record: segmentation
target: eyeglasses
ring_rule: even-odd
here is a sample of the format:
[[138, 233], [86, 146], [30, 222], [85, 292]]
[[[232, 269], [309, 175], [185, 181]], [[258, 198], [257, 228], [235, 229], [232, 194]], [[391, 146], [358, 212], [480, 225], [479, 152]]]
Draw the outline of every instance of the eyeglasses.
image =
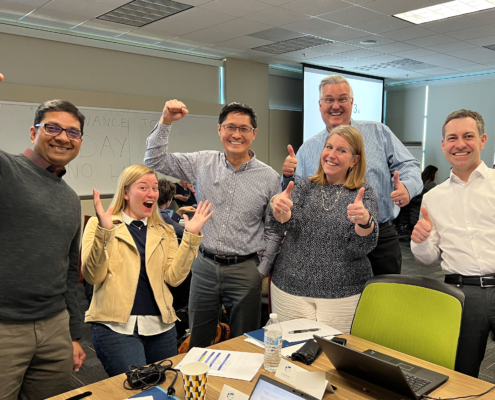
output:
[[45, 132], [48, 134], [56, 137], [62, 133], [62, 131], [65, 131], [69, 139], [77, 140], [81, 138], [83, 134], [81, 131], [74, 129], [68, 128], [70, 129], [65, 129], [53, 124], [49, 124], [41, 123], [42, 124], [37, 124], [34, 126], [39, 127], [44, 127]]
[[221, 125], [228, 133], [232, 134], [236, 132], [238, 129], [241, 134], [247, 134], [252, 132], [256, 129], [251, 127], [246, 126], [242, 126], [238, 127], [234, 125]]
[[327, 98], [322, 98], [321, 101], [322, 101], [327, 105], [332, 105], [336, 102], [337, 102], [342, 105], [342, 104], [346, 104], [352, 97], [340, 97], [337, 99], [336, 99], [329, 97], [325, 97]]

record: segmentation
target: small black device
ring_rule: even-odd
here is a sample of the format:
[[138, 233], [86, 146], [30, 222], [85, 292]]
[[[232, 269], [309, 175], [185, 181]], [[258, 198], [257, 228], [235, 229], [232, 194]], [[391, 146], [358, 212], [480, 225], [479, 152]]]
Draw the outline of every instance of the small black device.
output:
[[345, 346], [347, 342], [347, 339], [336, 336], [335, 336], [330, 340], [333, 342], [339, 344], [343, 346]]

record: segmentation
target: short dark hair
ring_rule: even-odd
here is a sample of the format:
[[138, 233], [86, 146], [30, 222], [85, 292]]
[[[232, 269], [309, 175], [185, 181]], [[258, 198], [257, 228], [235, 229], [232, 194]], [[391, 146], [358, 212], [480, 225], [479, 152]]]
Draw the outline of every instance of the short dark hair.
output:
[[429, 182], [433, 182], [435, 178], [435, 175], [438, 170], [438, 168], [432, 165], [428, 165], [423, 171], [421, 175], [421, 177], [424, 185], [425, 184]]
[[40, 104], [36, 111], [35, 115], [34, 124], [35, 126], [40, 123], [48, 112], [60, 111], [67, 112], [73, 115], [80, 123], [80, 129], [83, 133], [85, 117], [78, 109], [75, 105], [70, 102], [66, 100], [54, 99], [56, 100], [50, 100]]
[[480, 138], [485, 135], [485, 124], [483, 119], [481, 115], [477, 112], [470, 110], [464, 109], [460, 109], [449, 114], [442, 126], [442, 137], [445, 138], [445, 128], [448, 123], [454, 119], [467, 118], [471, 118], [475, 120]]
[[218, 124], [221, 125], [230, 113], [238, 113], [248, 115], [250, 119], [252, 127], [256, 129], [257, 127], [257, 117], [255, 112], [252, 108], [247, 105], [243, 103], [233, 102], [226, 105], [222, 110], [219, 116]]
[[160, 207], [170, 201], [176, 193], [176, 185], [166, 179], [161, 179], [158, 181], [159, 195], [158, 202], [158, 206]]

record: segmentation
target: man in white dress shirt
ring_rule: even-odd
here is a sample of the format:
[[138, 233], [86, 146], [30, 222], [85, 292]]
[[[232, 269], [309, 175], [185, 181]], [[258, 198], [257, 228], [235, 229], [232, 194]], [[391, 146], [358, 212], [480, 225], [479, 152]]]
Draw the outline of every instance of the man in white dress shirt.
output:
[[442, 256], [441, 266], [445, 274], [445, 282], [460, 288], [465, 293], [465, 302], [455, 370], [478, 378], [480, 366], [484, 357], [487, 340], [490, 330], [495, 333], [495, 171], [489, 168], [481, 161], [480, 152], [484, 147], [487, 139], [483, 118], [476, 112], [468, 110], [458, 110], [448, 116], [442, 128], [442, 147], [445, 157], [452, 167], [450, 178], [424, 195], [421, 211], [422, 217], [418, 222], [412, 234], [411, 248], [416, 260], [429, 265]]

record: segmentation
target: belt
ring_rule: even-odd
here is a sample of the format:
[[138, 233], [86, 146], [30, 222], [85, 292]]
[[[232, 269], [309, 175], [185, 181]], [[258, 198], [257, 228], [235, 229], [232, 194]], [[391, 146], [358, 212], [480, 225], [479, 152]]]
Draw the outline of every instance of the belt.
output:
[[379, 223], [379, 230], [386, 228], [393, 225], [392, 221], [390, 220], [388, 221], [386, 221], [382, 223]]
[[208, 251], [202, 247], [200, 247], [199, 250], [201, 254], [206, 257], [212, 259], [215, 263], [224, 264], [234, 264], [241, 263], [250, 259], [258, 255], [254, 253], [248, 255], [236, 256], [217, 255], [212, 253]]
[[483, 288], [491, 287], [495, 287], [495, 276], [465, 276], [457, 274], [445, 275], [445, 283], [455, 284], [459, 287], [463, 285], [470, 285], [479, 286]]

